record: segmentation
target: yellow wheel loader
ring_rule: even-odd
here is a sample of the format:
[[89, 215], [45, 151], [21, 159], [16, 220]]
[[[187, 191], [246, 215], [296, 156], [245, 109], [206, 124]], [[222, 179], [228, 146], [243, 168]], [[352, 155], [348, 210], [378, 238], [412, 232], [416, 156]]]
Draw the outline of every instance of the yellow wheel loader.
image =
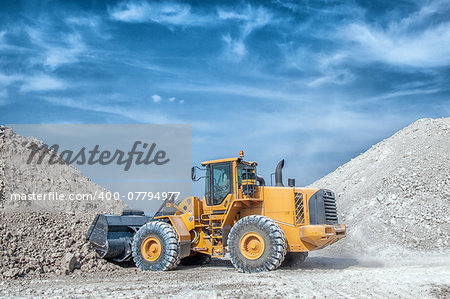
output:
[[[120, 215], [97, 215], [87, 233], [87, 237], [101, 257], [118, 262], [133, 260], [139, 269], [157, 271], [174, 269], [180, 263], [184, 265], [197, 265], [207, 263], [213, 258], [222, 258], [228, 253], [234, 266], [241, 272], [249, 273], [274, 270], [283, 264], [287, 266], [296, 265], [304, 261], [309, 251], [321, 249], [346, 236], [346, 225], [339, 224], [334, 193], [330, 190], [295, 187], [295, 180], [289, 178], [287, 187], [283, 185], [282, 176], [283, 160], [278, 163], [275, 173], [275, 186], [266, 186], [264, 179], [257, 175], [257, 162], [243, 161], [243, 152], [239, 157], [202, 162], [204, 168], [205, 194], [203, 198], [189, 197], [176, 202], [170, 196], [152, 218], [148, 217], [141, 211], [126, 210]], [[196, 172], [197, 167], [192, 167], [192, 180], [198, 180]]]

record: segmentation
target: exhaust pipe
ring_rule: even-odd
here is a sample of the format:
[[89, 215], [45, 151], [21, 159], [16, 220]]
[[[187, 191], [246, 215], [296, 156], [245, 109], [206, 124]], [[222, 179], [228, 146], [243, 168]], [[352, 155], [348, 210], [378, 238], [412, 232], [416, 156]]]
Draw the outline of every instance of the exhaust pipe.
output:
[[277, 164], [275, 172], [275, 186], [279, 186], [284, 187], [282, 180], [282, 169], [284, 166], [284, 159]]
[[288, 181], [288, 186], [291, 187], [295, 187], [295, 178], [289, 178]]

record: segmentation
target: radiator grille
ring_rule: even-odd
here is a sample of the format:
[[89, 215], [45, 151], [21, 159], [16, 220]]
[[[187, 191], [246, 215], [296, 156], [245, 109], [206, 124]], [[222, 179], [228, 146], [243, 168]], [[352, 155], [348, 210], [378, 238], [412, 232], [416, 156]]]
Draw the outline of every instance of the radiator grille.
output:
[[335, 196], [333, 192], [325, 189], [321, 189], [312, 195], [308, 200], [309, 221], [311, 225], [322, 224], [338, 224], [338, 218], [336, 206]]
[[325, 218], [326, 222], [333, 223], [337, 223], [338, 219], [336, 204], [335, 197], [332, 191], [325, 191], [323, 195], [325, 214]]
[[296, 191], [295, 196], [295, 211], [296, 223], [297, 225], [305, 223], [304, 222], [304, 207], [303, 194], [301, 193], [297, 193]]

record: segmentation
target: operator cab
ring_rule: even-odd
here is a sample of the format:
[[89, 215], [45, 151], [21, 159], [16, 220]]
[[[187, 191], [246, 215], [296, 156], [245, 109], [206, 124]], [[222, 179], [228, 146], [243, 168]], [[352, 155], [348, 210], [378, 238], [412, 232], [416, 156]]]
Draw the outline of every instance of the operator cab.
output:
[[232, 198], [243, 198], [255, 195], [257, 182], [256, 169], [257, 163], [245, 161], [243, 159], [243, 152], [241, 152], [239, 157], [225, 159], [221, 159], [202, 162], [201, 165], [205, 167], [206, 174], [202, 177], [196, 179], [195, 169], [199, 167], [192, 167], [192, 179], [197, 180], [205, 177], [205, 195], [204, 199], [207, 206], [216, 206], [223, 205], [226, 209], [226, 203], [231, 201]]

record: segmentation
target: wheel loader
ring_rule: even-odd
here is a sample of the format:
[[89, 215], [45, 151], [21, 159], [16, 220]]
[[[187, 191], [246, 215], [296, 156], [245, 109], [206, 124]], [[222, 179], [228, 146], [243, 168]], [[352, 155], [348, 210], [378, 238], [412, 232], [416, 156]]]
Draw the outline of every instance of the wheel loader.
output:
[[101, 257], [118, 262], [134, 260], [135, 265], [143, 270], [161, 271], [174, 269], [180, 263], [184, 265], [200, 265], [208, 262], [213, 258], [223, 258], [228, 253], [232, 263], [240, 272], [250, 273], [274, 270], [283, 265], [290, 266], [297, 265], [305, 260], [309, 251], [321, 249], [345, 237], [346, 233], [345, 225], [339, 224], [334, 193], [330, 190], [295, 187], [295, 179], [288, 179], [288, 186], [284, 186], [282, 176], [283, 160], [279, 162], [274, 173], [275, 181], [274, 186], [266, 186], [265, 180], [257, 174], [256, 162], [244, 161], [242, 151], [238, 157], [208, 161], [202, 163], [205, 172], [203, 177], [197, 177], [198, 167], [192, 167], [192, 180], [205, 179], [205, 194], [203, 198], [189, 197], [175, 202], [173, 195], [164, 202], [154, 216], [150, 217], [137, 210], [126, 210], [120, 215], [97, 215], [87, 233], [87, 237]]

